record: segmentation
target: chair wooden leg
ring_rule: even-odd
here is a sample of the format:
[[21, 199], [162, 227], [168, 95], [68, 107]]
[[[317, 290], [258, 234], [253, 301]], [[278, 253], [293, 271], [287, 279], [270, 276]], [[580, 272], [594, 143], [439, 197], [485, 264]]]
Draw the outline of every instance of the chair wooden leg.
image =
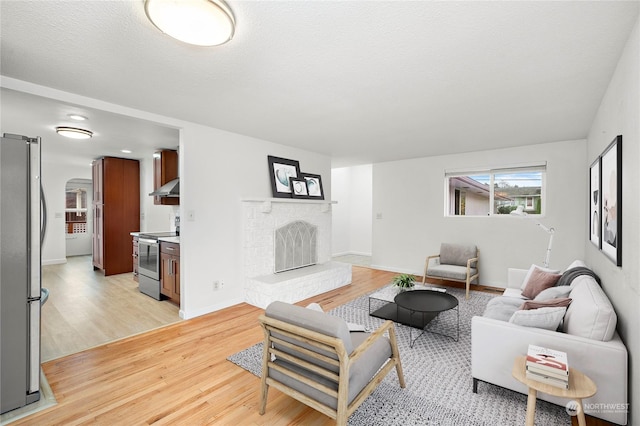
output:
[[268, 364], [270, 357], [269, 348], [271, 344], [269, 332], [264, 327], [263, 329], [265, 336], [262, 365], [261, 387], [259, 407], [259, 414], [263, 416], [266, 411], [266, 408], [268, 392], [267, 378], [268, 372]]
[[397, 340], [394, 326], [389, 327], [389, 336], [392, 349], [392, 356], [395, 362], [396, 370], [401, 388], [405, 388], [406, 386], [402, 367], [398, 348], [397, 347]]
[[260, 399], [259, 409], [259, 413], [260, 415], [264, 415], [266, 411], [267, 398], [268, 394], [268, 385], [263, 381], [261, 388]]
[[427, 260], [425, 262], [425, 266], [422, 280], [422, 284], [424, 285], [426, 280], [427, 271], [428, 267], [428, 257]]
[[469, 299], [470, 286], [470, 282], [468, 278], [467, 277], [466, 286], [466, 299]]

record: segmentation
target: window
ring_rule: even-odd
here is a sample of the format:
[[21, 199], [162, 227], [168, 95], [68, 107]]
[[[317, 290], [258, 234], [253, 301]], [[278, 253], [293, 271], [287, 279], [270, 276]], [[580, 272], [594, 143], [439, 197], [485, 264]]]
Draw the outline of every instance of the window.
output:
[[546, 171], [546, 164], [519, 167], [499, 168], [478, 172], [445, 172], [445, 179], [446, 186], [445, 211], [447, 216], [472, 216], [507, 215], [521, 205], [528, 215], [539, 215], [543, 213], [544, 201], [544, 187]]
[[85, 233], [87, 232], [87, 189], [79, 188], [77, 189], [67, 189], [65, 194], [66, 200], [65, 211], [66, 233], [70, 234]]

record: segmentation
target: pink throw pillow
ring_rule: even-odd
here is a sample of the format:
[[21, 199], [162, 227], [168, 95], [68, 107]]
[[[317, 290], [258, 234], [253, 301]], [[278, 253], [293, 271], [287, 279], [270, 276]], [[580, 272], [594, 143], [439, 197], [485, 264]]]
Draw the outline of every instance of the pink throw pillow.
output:
[[572, 300], [571, 298], [558, 298], [542, 301], [526, 301], [520, 306], [519, 310], [529, 310], [541, 308], [546, 307], [568, 307]]
[[534, 269], [529, 278], [522, 292], [522, 296], [531, 299], [535, 298], [539, 293], [548, 288], [555, 286], [562, 274], [549, 273], [539, 269]]

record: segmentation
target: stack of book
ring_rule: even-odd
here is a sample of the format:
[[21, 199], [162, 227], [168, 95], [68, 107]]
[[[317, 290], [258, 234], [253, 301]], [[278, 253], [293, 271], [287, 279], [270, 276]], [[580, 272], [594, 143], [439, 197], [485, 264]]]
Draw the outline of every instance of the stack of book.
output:
[[529, 345], [526, 360], [526, 378], [534, 380], [554, 386], [559, 388], [568, 389], [569, 379], [569, 369], [567, 353], [534, 345]]

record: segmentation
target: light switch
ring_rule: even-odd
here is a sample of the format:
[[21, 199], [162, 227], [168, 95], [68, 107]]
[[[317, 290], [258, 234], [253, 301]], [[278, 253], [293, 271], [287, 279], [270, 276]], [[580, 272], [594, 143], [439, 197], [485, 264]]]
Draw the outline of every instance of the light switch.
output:
[[383, 219], [383, 217], [382, 213], [376, 213], [376, 219]]

